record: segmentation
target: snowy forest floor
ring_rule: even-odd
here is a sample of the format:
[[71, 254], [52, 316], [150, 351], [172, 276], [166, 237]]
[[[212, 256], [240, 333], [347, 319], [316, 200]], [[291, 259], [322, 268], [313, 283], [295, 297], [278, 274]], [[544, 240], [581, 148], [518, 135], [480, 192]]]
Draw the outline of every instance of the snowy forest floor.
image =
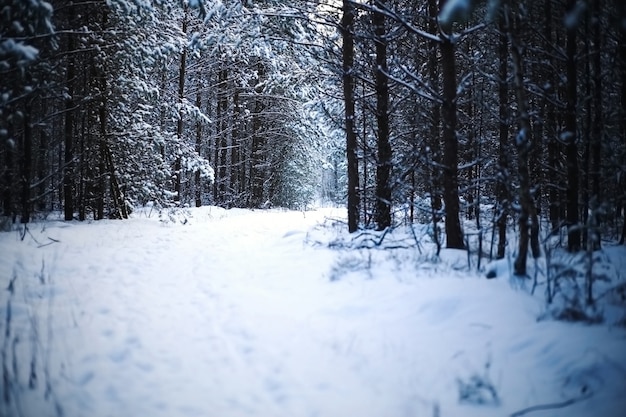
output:
[[[488, 281], [482, 273], [467, 269], [464, 252], [444, 251], [441, 262], [426, 261], [430, 247], [415, 248], [360, 249], [336, 243], [347, 242], [346, 234], [326, 218], [341, 216], [344, 210], [324, 209], [304, 213], [276, 210], [227, 210], [205, 206], [168, 219], [148, 210], [136, 212], [129, 221], [65, 222], [50, 220], [30, 225], [22, 241], [22, 231], [0, 233], [0, 342], [2, 365], [0, 416], [85, 416], [320, 417], [483, 416], [620, 417], [626, 414], [626, 328], [609, 322], [593, 325], [537, 319], [546, 311], [544, 297], [504, 275]], [[614, 246], [604, 250], [618, 272], [614, 279], [626, 280], [626, 248]]]

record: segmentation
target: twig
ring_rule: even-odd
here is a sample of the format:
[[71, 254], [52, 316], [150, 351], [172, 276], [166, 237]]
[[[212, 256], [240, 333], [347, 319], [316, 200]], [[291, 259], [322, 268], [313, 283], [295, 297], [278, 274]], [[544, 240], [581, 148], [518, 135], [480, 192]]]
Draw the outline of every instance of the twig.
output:
[[414, 227], [414, 225], [411, 221], [410, 227], [414, 240], [415, 238], [416, 246], [420, 255], [422, 254], [421, 246], [420, 243], [419, 238], [418, 240]]
[[59, 243], [60, 241], [61, 240], [54, 239], [49, 237], [47, 238], [51, 241], [50, 242], [43, 244], [38, 244], [38, 248], [40, 248], [51, 245], [55, 243]]
[[558, 403], [554, 403], [542, 404], [529, 407], [518, 411], [511, 414], [510, 417], [517, 417], [533, 412], [547, 410], [562, 408], [572, 405], [572, 404], [586, 400], [593, 396], [591, 393], [577, 398], [572, 398], [568, 400]]
[[35, 237], [30, 230], [25, 224], [24, 227], [24, 231], [22, 235], [21, 240], [23, 240], [27, 232], [38, 246], [38, 248], [41, 248], [50, 245], [54, 243], [58, 243], [61, 241], [50, 237], [47, 238], [51, 241], [47, 243], [40, 243]]

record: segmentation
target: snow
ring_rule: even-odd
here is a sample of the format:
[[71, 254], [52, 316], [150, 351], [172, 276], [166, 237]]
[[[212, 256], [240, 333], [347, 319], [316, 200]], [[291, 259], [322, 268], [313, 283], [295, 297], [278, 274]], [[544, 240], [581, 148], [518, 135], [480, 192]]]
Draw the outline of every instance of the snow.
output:
[[516, 136], [515, 143], [517, 148], [524, 146], [528, 143], [528, 139], [526, 130], [524, 128], [520, 129]]
[[[346, 217], [343, 209], [320, 209], [315, 211], [247, 210], [205, 207], [189, 209], [172, 216], [159, 216], [149, 208], [137, 211], [128, 221], [66, 222], [52, 220], [32, 225], [22, 241], [20, 232], [0, 233], [0, 284], [4, 290], [0, 296], [0, 345], [9, 377], [10, 404], [0, 401], [0, 415], [47, 416], [326, 416], [504, 416], [532, 407], [577, 400], [566, 406], [526, 414], [534, 416], [623, 416], [626, 409], [626, 330], [622, 327], [537, 320], [544, 308], [542, 301], [503, 278], [489, 279], [464, 267], [465, 252], [443, 250], [440, 262], [424, 262], [415, 249], [393, 250], [329, 248], [327, 243], [341, 235], [340, 226], [324, 220], [328, 217]], [[616, 248], [614, 255], [623, 260], [623, 248]]]
[[455, 21], [461, 19], [465, 19], [468, 17], [471, 10], [471, 0], [448, 0], [445, 4], [439, 15], [439, 20], [442, 24], [446, 25], [450, 25]]
[[38, 57], [39, 50], [36, 48], [19, 41], [17, 42], [12, 39], [4, 39], [0, 44], [0, 56], [9, 56], [13, 55], [17, 59], [19, 63], [34, 61]]

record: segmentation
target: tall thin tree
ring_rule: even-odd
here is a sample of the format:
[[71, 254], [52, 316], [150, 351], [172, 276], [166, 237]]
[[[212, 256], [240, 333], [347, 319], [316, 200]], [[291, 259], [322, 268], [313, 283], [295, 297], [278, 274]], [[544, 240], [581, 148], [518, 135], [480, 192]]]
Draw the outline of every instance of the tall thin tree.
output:
[[348, 213], [348, 229], [350, 233], [354, 232], [358, 229], [359, 219], [359, 183], [357, 149], [358, 145], [355, 128], [354, 65], [354, 22], [355, 16], [354, 7], [351, 0], [343, 0], [342, 7], [343, 13], [340, 28], [343, 40], [342, 47], [342, 74], [345, 115], [346, 143], [348, 186], [348, 199], [347, 203]]
[[[465, 248], [459, 215], [458, 166], [458, 143], [456, 131], [457, 119], [457, 95], [456, 62], [452, 22], [448, 22], [444, 25], [440, 25], [440, 47], [443, 84], [443, 100], [442, 113], [443, 131], [442, 135], [443, 143], [443, 199], [445, 208], [446, 247], [460, 249]], [[443, 10], [447, 0], [439, 0], [439, 6], [440, 14]]]
[[392, 148], [390, 142], [389, 103], [389, 86], [387, 72], [387, 34], [384, 13], [380, 10], [385, 8], [385, 0], [377, 0], [378, 6], [372, 13], [372, 24], [374, 28], [375, 56], [375, 88], [376, 92], [377, 150], [376, 185], [376, 195], [375, 218], [377, 230], [383, 230], [391, 225], [391, 190], [390, 177], [392, 161]]
[[566, 109], [564, 119], [565, 129], [562, 135], [566, 142], [567, 176], [567, 208], [568, 238], [568, 251], [573, 252], [580, 250], [581, 232], [579, 221], [579, 182], [578, 159], [577, 132], [576, 107], [577, 103], [577, 64], [576, 60], [577, 46], [577, 21], [573, 14], [577, 13], [577, 0], [568, 0], [569, 18], [566, 19], [566, 79]]
[[525, 276], [527, 272], [527, 264], [528, 246], [530, 242], [533, 258], [540, 257], [540, 251], [538, 235], [539, 228], [536, 210], [531, 192], [531, 181], [528, 163], [533, 140], [527, 101], [525, 91], [521, 46], [515, 32], [517, 28], [512, 28], [512, 14], [510, 8], [509, 1], [504, 2], [504, 18], [511, 48], [511, 55], [513, 64], [514, 86], [516, 96], [519, 130], [515, 138], [515, 145], [517, 152], [520, 212], [519, 219], [519, 249], [514, 265], [514, 273], [518, 276]]

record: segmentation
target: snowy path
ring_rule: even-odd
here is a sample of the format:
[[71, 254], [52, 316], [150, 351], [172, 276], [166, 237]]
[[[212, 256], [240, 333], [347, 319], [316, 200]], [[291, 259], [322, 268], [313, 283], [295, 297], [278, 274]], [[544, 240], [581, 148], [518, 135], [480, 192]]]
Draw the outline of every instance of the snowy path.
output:
[[[260, 213], [242, 218], [228, 217], [196, 227], [156, 227], [149, 239], [123, 224], [102, 250], [77, 275], [98, 279], [82, 289], [72, 306], [82, 317], [79, 324], [88, 350], [72, 362], [91, 364], [72, 377], [80, 384], [94, 384], [88, 391], [95, 402], [84, 411], [118, 416], [120, 410], [126, 410], [128, 415], [258, 415], [259, 410], [270, 415], [294, 415], [285, 404], [293, 387], [284, 386], [284, 380], [292, 385], [298, 376], [285, 376], [284, 362], [289, 360], [291, 346], [271, 346], [277, 342], [302, 333], [303, 319], [291, 316], [290, 304], [302, 300], [284, 299], [285, 294], [295, 297], [307, 297], [294, 283], [303, 269], [310, 269], [302, 243], [288, 257], [284, 252], [293, 246], [286, 234], [305, 235], [289, 228], [288, 216], [260, 221], [256, 218], [270, 213]], [[272, 285], [289, 285], [288, 291], [273, 292]], [[291, 213], [300, 227], [302, 213]], [[95, 378], [102, 373], [113, 378]], [[98, 269], [97, 265], [108, 265], [105, 270]]]
[[[44, 260], [54, 294], [37, 302], [24, 300], [24, 309], [37, 319], [42, 347], [51, 346], [48, 365], [53, 393], [65, 416], [216, 416], [319, 417], [450, 416], [502, 416], [532, 405], [558, 402], [579, 396], [581, 387], [588, 386], [597, 399], [535, 416], [583, 416], [592, 410], [606, 417], [618, 417], [625, 408], [626, 336], [623, 330], [536, 322], [538, 303], [524, 294], [513, 292], [507, 282], [462, 277], [458, 272], [425, 269], [420, 277], [409, 276], [393, 259], [373, 272], [375, 280], [362, 273], [347, 274], [341, 281], [330, 282], [330, 273], [338, 252], [303, 244], [308, 229], [323, 218], [323, 213], [196, 210], [188, 225], [165, 224], [141, 216], [126, 222], [52, 224], [37, 237], [50, 236], [61, 242], [38, 249], [14, 245], [4, 236], [0, 249], [14, 251], [20, 268], [5, 260], [0, 265], [2, 273], [36, 274]], [[485, 364], [502, 404], [479, 406], [459, 403], [458, 380], [469, 381], [472, 375], [485, 375]], [[37, 402], [23, 405], [25, 415], [56, 415], [42, 413]], [[41, 291], [35, 281], [23, 283], [25, 290]], [[46, 324], [46, 311], [54, 312], [51, 324]], [[25, 348], [24, 371], [30, 354]], [[50, 340], [45, 329], [52, 329]]]

